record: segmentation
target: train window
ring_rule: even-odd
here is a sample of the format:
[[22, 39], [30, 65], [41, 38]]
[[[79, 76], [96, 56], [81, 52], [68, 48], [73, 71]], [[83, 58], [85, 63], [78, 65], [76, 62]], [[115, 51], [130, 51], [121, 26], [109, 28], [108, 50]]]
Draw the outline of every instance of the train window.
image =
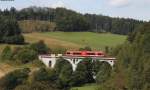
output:
[[67, 54], [70, 54], [70, 52], [67, 52]]
[[100, 53], [98, 53], [98, 55], [103, 55]]
[[73, 53], [73, 55], [81, 55], [81, 53]]
[[87, 55], [95, 55], [95, 53], [87, 53]]

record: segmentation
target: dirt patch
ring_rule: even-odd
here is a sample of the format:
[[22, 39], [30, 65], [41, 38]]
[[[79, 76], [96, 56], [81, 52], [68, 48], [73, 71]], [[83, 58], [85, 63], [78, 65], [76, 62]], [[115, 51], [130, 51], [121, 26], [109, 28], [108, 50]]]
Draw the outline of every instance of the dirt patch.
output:
[[14, 70], [14, 68], [8, 64], [0, 64], [0, 79], [2, 77], [9, 72]]

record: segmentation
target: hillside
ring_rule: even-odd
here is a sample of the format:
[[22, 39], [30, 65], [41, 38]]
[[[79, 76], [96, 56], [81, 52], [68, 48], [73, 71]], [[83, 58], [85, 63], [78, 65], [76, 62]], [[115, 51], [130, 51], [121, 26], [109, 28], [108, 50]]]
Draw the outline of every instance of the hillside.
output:
[[[76, 49], [76, 50], [80, 48], [85, 46], [89, 46], [96, 50], [104, 50], [105, 46], [113, 47], [119, 44], [121, 44], [126, 40], [126, 36], [113, 34], [107, 33], [100, 34], [96, 33], [88, 32], [46, 32], [48, 33], [44, 32], [46, 33], [34, 33], [24, 34], [25, 38], [25, 41], [28, 43], [32, 43], [36, 42], [40, 40], [44, 40], [47, 45], [52, 49], [63, 48], [72, 49], [70, 50]], [[15, 67], [9, 64], [4, 64], [0, 62], [0, 77], [4, 75], [10, 71], [14, 70], [15, 68]], [[1, 44], [0, 47], [0, 54], [3, 49], [7, 44]], [[18, 46], [22, 47], [22, 45], [8, 45], [12, 47], [12, 48]]]
[[[54, 48], [63, 48], [74, 49], [78, 49], [85, 46], [89, 46], [96, 50], [104, 50], [105, 46], [113, 47], [119, 44], [121, 44], [126, 40], [126, 36], [122, 35], [119, 35], [107, 33], [99, 34], [101, 33], [84, 32], [48, 32], [44, 33], [34, 33], [24, 34], [25, 38], [25, 42], [30, 43], [36, 42], [40, 40], [44, 40], [47, 45], [51, 48], [53, 49]], [[0, 47], [1, 48], [0, 51], [0, 53], [7, 44], [1, 44]], [[17, 45], [10, 45], [11, 47], [15, 47]]]
[[26, 42], [35, 42], [39, 40], [44, 40], [46, 44], [48, 44], [49, 47], [53, 48], [62, 47], [70, 49], [77, 49], [81, 47], [88, 46], [89, 46], [96, 50], [104, 50], [105, 46], [113, 47], [119, 44], [121, 44], [125, 41], [126, 37], [127, 36], [112, 34], [108, 33], [98, 34], [100, 33], [84, 32], [48, 32], [46, 33], [38, 33], [24, 34], [25, 38], [26, 38]]

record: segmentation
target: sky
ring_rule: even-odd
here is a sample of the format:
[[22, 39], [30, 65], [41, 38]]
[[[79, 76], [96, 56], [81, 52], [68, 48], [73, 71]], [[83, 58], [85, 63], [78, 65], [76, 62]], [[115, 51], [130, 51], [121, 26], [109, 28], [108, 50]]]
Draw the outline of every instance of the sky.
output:
[[150, 0], [0, 0], [0, 9], [4, 9], [8, 8], [9, 9], [10, 7], [14, 7], [18, 9], [26, 8], [27, 7], [32, 6], [49, 7], [55, 8], [59, 7], [63, 7], [74, 10], [81, 13], [100, 14], [109, 16], [114, 17], [119, 17], [130, 18], [147, 21], [150, 21]]

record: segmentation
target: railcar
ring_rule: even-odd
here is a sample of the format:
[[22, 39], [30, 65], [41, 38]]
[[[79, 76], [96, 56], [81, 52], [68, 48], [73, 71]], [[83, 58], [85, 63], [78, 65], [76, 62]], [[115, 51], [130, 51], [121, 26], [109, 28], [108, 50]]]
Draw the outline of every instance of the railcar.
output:
[[67, 51], [65, 55], [68, 56], [82, 57], [105, 57], [106, 56], [104, 52], [100, 51]]

